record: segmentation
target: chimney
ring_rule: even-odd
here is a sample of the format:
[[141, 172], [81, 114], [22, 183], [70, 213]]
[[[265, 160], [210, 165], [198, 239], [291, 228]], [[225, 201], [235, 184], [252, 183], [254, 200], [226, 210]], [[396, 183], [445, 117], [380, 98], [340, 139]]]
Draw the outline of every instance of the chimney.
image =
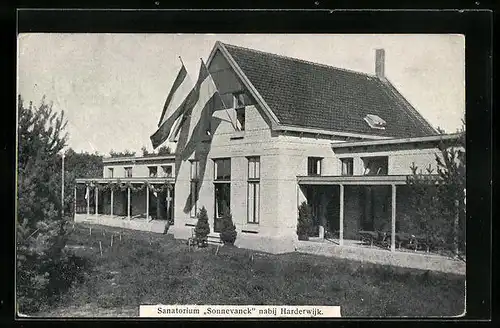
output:
[[376, 53], [375, 66], [376, 76], [381, 79], [385, 79], [385, 50], [383, 49], [376, 49]]

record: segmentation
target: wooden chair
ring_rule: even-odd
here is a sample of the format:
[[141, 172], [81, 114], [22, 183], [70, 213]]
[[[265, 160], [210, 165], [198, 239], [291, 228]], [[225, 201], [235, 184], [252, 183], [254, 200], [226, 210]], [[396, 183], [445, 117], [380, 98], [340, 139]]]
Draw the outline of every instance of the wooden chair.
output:
[[379, 235], [377, 232], [373, 231], [360, 231], [358, 232], [361, 238], [361, 240], [364, 244], [369, 245], [370, 245], [371, 248], [379, 237]]
[[193, 246], [204, 247], [208, 246], [208, 242], [207, 238], [202, 239], [198, 239], [196, 236], [195, 232], [195, 228], [192, 228], [191, 230], [192, 234], [190, 238], [189, 237], [187, 243], [189, 247]]
[[374, 242], [377, 246], [385, 248], [390, 248], [391, 242], [391, 233], [389, 232], [377, 231], [378, 237]]
[[397, 244], [398, 248], [403, 248], [401, 247], [409, 248], [411, 247], [412, 237], [412, 235], [408, 233], [396, 233], [395, 239]]
[[191, 237], [188, 238], [187, 243], [189, 247], [193, 246], [197, 244], [196, 236], [195, 235], [195, 231], [194, 229], [195, 228], [191, 229], [192, 234]]

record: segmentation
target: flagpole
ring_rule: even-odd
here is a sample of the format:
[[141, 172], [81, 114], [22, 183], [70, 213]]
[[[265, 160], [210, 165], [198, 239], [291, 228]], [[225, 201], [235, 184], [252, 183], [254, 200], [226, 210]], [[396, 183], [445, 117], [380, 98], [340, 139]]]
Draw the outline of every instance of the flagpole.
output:
[[65, 155], [63, 151], [62, 156], [62, 167], [61, 192], [61, 198], [62, 209], [61, 211], [63, 219], [64, 217], [64, 175], [65, 177], [64, 170], [64, 163]]
[[185, 68], [185, 66], [182, 60], [181, 56], [178, 56], [179, 59], [183, 67], [184, 66]]
[[[212, 82], [213, 83], [217, 93], [218, 93], [221, 100], [221, 102], [224, 107], [224, 109], [226, 112], [233, 128], [235, 130], [237, 130], [235, 124], [234, 124], [230, 114], [224, 101], [218, 89], [208, 68], [204, 62], [202, 58], [200, 58], [201, 61], [208, 73], [211, 78]], [[212, 114], [213, 116], [213, 113]]]

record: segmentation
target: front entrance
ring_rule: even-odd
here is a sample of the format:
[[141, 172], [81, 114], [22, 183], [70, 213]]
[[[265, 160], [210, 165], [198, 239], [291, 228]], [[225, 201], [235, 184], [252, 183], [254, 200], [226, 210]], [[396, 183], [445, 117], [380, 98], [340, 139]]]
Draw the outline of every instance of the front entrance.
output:
[[215, 201], [214, 222], [214, 232], [221, 232], [221, 219], [223, 216], [225, 208], [230, 209], [230, 183], [215, 183], [214, 186], [215, 192], [215, 196], [214, 203]]

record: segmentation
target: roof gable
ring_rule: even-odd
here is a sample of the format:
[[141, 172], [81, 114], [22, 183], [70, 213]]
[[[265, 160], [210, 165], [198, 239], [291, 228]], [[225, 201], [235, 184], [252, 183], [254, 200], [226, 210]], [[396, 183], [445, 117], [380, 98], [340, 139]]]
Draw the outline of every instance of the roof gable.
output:
[[[268, 107], [279, 124], [330, 131], [353, 133], [383, 137], [414, 137], [437, 134], [435, 130], [425, 120], [397, 91], [389, 82], [367, 74], [350, 71], [305, 61], [225, 44], [221, 44]], [[365, 120], [366, 115], [376, 115], [386, 121], [385, 129], [372, 129]]]

